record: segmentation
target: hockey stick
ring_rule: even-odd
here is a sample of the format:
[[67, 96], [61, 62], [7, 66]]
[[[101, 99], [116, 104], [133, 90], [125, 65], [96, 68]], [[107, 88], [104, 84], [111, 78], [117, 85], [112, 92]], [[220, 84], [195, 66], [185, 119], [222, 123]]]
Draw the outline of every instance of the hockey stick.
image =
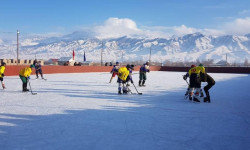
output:
[[30, 90], [32, 95], [36, 95], [37, 93], [32, 92], [32, 90], [29, 80], [28, 83], [29, 81]]
[[142, 95], [142, 93], [139, 93], [135, 85], [133, 84], [135, 83], [132, 83], [136, 90], [139, 95]]
[[[185, 80], [188, 85], [189, 87], [189, 84], [187, 80]], [[184, 74], [183, 77], [185, 76]]]
[[[186, 99], [190, 96], [188, 94], [184, 96], [184, 99]], [[186, 78], [185, 80], [188, 86], [190, 86]], [[186, 75], [183, 75], [183, 79], [184, 77]]]

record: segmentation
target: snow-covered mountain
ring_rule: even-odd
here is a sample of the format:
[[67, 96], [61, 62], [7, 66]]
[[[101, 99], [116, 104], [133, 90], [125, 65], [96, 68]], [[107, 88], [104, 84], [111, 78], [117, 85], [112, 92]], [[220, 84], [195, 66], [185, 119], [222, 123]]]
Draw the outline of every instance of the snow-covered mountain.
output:
[[[236, 62], [238, 63], [243, 62], [247, 59], [250, 60], [250, 34], [246, 34], [245, 36], [239, 36], [229, 35], [214, 37], [216, 36], [207, 36], [200, 33], [188, 34], [180, 37], [174, 36], [168, 39], [162, 38], [136, 38], [124, 36], [124, 37], [108, 39], [96, 39], [91, 33], [85, 32], [75, 32], [71, 34], [58, 37], [43, 37], [35, 36], [28, 38], [21, 38], [20, 41], [19, 54], [21, 59], [26, 59], [37, 58], [41, 59], [58, 58], [72, 55], [73, 48], [75, 51], [77, 61], [82, 61], [84, 52], [85, 52], [88, 61], [100, 62], [102, 52], [103, 62], [133, 60], [141, 60], [145, 61], [149, 59], [150, 51], [151, 48], [151, 61], [159, 62], [170, 61], [195, 61], [198, 59], [202, 61], [207, 60], [213, 60], [216, 62], [227, 59], [227, 61], [232, 63]], [[16, 41], [6, 41], [0, 38], [0, 48], [1, 58], [16, 58]]]

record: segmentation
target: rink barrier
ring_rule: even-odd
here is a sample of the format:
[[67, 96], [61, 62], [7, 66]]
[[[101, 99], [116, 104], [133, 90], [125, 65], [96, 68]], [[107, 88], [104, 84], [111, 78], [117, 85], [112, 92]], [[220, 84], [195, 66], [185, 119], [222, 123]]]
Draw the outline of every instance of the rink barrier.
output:
[[[235, 73], [246, 74], [250, 74], [250, 67], [205, 67], [207, 73]], [[174, 67], [168, 66], [164, 66], [158, 71], [170, 71], [185, 72], [189, 72], [187, 71], [191, 68], [189, 67]]]
[[[47, 74], [64, 73], [78, 73], [95, 72], [109, 72], [111, 71], [113, 67], [111, 66], [42, 66], [42, 70], [43, 74]], [[6, 66], [5, 75], [8, 76], [12, 76], [19, 75], [20, 68], [21, 69], [29, 66]], [[149, 68], [151, 69], [149, 70], [154, 71], [159, 71], [161, 67], [157, 66], [153, 66]], [[139, 71], [140, 66], [136, 66], [134, 69], [134, 71]], [[35, 70], [33, 67], [32, 72], [32, 74], [35, 74]]]
[[[112, 70], [112, 66], [42, 66], [42, 70], [44, 74], [66, 73], [77, 73], [96, 72], [109, 72]], [[206, 71], [209, 73], [241, 73], [250, 74], [250, 67], [206, 67]], [[158, 66], [150, 66], [150, 70], [153, 71], [171, 71], [186, 72], [191, 68], [187, 67], [178, 67], [162, 66], [164, 67]], [[8, 76], [13, 76], [17, 75], [17, 77], [21, 68], [28, 67], [29, 66], [6, 66], [5, 75]], [[139, 71], [140, 66], [136, 66], [134, 71]], [[32, 69], [32, 74], [35, 74], [35, 69]]]

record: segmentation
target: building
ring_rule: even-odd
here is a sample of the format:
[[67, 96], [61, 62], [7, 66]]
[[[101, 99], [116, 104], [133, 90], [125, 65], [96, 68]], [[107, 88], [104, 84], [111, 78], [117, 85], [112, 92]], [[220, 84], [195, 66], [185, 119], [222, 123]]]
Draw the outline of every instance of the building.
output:
[[74, 66], [75, 60], [74, 61], [72, 57], [61, 57], [58, 61], [58, 65], [72, 66]]
[[[27, 59], [21, 60], [23, 59], [18, 59], [18, 65], [29, 65], [33, 64], [34, 60], [32, 59]], [[0, 62], [5, 62], [7, 66], [8, 65], [17, 65], [17, 59], [0, 59]], [[40, 62], [41, 65], [44, 65], [44, 61], [41, 59], [40, 59], [36, 61]]]
[[43, 63], [46, 65], [58, 65], [58, 60], [60, 59], [50, 59], [46, 61]]

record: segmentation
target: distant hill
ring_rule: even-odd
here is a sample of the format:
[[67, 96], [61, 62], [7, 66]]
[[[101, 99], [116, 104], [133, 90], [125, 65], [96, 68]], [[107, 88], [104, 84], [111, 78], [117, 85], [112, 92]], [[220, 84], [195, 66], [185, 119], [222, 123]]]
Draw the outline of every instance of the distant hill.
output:
[[[243, 36], [226, 35], [224, 36], [207, 36], [200, 33], [188, 34], [180, 37], [174, 36], [168, 39], [162, 38], [140, 38], [126, 37], [126, 36], [118, 38], [106, 39], [101, 40], [94, 37], [89, 33], [85, 32], [75, 32], [71, 34], [59, 37], [42, 37], [36, 36], [20, 39], [19, 56], [23, 59], [30, 58], [28, 59], [35, 58], [44, 59], [66, 57], [71, 56], [74, 48], [77, 61], [82, 61], [84, 52], [85, 51], [87, 60], [90, 61], [100, 62], [101, 52], [102, 50], [103, 60], [104, 62], [117, 61], [130, 61], [141, 60], [145, 61], [149, 59], [150, 48], [151, 50], [151, 60], [156, 62], [175, 61], [184, 61], [209, 60], [213, 59], [215, 63], [227, 58], [228, 62], [235, 63], [233, 62], [242, 63], [246, 59], [250, 60], [250, 33]], [[0, 58], [16, 58], [16, 41], [6, 41], [0, 38]]]

